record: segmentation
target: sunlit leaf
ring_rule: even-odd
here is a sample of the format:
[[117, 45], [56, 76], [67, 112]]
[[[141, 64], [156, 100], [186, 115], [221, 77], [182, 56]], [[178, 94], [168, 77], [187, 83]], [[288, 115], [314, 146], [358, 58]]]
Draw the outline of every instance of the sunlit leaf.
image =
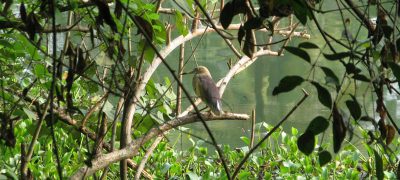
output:
[[319, 116], [315, 118], [310, 122], [310, 123], [307, 128], [307, 131], [310, 131], [313, 135], [317, 135], [325, 131], [329, 126], [329, 122], [325, 117]]
[[272, 95], [274, 95], [274, 96], [281, 93], [286, 92], [293, 90], [293, 89], [301, 84], [304, 80], [302, 77], [298, 76], [285, 76], [279, 83], [279, 85], [273, 89]]
[[333, 126], [332, 131], [333, 129], [333, 136], [334, 152], [336, 153], [340, 150], [341, 146], [342, 143], [346, 135], [346, 127], [344, 123], [342, 115], [339, 112], [336, 105], [334, 105], [332, 110]]
[[96, 63], [101, 66], [108, 67], [112, 65], [114, 65], [114, 61], [111, 60], [108, 56], [107, 54], [102, 51], [102, 53], [101, 51], [95, 60]]
[[240, 138], [246, 145], [250, 145], [250, 139], [249, 138], [245, 136], [241, 136]]
[[352, 99], [353, 100], [347, 100], [346, 103], [347, 108], [349, 109], [350, 113], [355, 120], [358, 120], [361, 116], [361, 107], [356, 98], [354, 97], [356, 96], [350, 95]]
[[183, 16], [182, 15], [179, 11], [175, 11], [175, 14], [176, 26], [179, 32], [184, 36], [186, 36], [189, 32], [189, 31], [185, 23], [184, 22]]
[[378, 152], [374, 149], [375, 165], [376, 176], [378, 180], [383, 180], [384, 176], [383, 163], [383, 161], [381, 157]]
[[307, 131], [299, 137], [297, 141], [297, 145], [299, 150], [306, 155], [310, 155], [313, 151], [315, 146], [315, 138], [312, 132], [308, 131]]
[[316, 82], [310, 82], [316, 87], [318, 94], [318, 98], [321, 104], [325, 106], [330, 109], [332, 105], [332, 101], [331, 96], [329, 91], [318, 83]]
[[300, 48], [289, 46], [285, 46], [284, 49], [293, 54], [301, 58], [309, 63], [311, 62], [311, 59], [308, 53], [304, 50]]
[[328, 151], [324, 150], [318, 153], [318, 159], [320, 166], [323, 166], [332, 160], [332, 156]]

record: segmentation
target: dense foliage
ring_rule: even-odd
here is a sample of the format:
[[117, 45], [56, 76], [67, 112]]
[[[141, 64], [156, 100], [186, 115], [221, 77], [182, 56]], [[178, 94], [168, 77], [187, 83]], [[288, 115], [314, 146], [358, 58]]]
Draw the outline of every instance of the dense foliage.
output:
[[[0, 152], [0, 177], [28, 179], [63, 178], [67, 176], [78, 179], [93, 175], [93, 179], [138, 177], [177, 178], [188, 177], [192, 179], [204, 178], [251, 179], [257, 177], [268, 178], [316, 178], [329, 179], [333, 177], [356, 179], [374, 176], [379, 179], [399, 177], [398, 143], [396, 117], [386, 106], [387, 94], [398, 96], [400, 75], [399, 54], [400, 39], [398, 33], [399, 2], [392, 0], [386, 2], [341, 0], [329, 2], [317, 0], [260, 0], [256, 1], [234, 0], [223, 2], [212, 0], [159, 1], [143, 0], [97, 0], [39, 1], [3, 0], [0, 4]], [[282, 78], [272, 91], [272, 96], [280, 96], [303, 88], [303, 97], [278, 123], [271, 126], [261, 123], [250, 132], [259, 134], [257, 138], [242, 137], [245, 147], [233, 149], [226, 145], [220, 146], [205, 121], [218, 120], [249, 120], [249, 115], [228, 112], [218, 115], [200, 111], [197, 107], [200, 101], [194, 101], [186, 84], [182, 80], [183, 67], [189, 61], [196, 61], [197, 46], [184, 47], [185, 42], [197, 38], [200, 44], [204, 35], [209, 33], [217, 34], [229, 51], [229, 73], [217, 84], [222, 95], [232, 76], [244, 70], [261, 56], [281, 56], [285, 53], [294, 55], [308, 65], [305, 74], [293, 74]], [[294, 127], [289, 136], [279, 128], [311, 93], [318, 98], [320, 104], [329, 114], [309, 116], [310, 122], [305, 131], [298, 133]], [[173, 129], [186, 132], [180, 126], [200, 121], [211, 140], [194, 140], [188, 151], [180, 151], [161, 138]], [[324, 29], [318, 17], [334, 12], [340, 23], [341, 38], [331, 29]], [[292, 44], [294, 38], [311, 38], [307, 31], [298, 29], [313, 25], [319, 30], [311, 35], [323, 38], [323, 43], [304, 42]], [[362, 148], [353, 146], [349, 143], [353, 134], [363, 139]], [[154, 73], [160, 72], [161, 63], [171, 77], [154, 78]], [[165, 58], [174, 50], [179, 51], [179, 57]], [[192, 106], [185, 110], [182, 101], [189, 102]], [[329, 62], [339, 66], [340, 70], [330, 67]]]

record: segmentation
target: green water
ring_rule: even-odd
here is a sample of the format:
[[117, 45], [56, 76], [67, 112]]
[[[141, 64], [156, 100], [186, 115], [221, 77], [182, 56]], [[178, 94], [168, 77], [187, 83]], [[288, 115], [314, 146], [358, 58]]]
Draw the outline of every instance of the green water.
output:
[[[256, 121], [275, 125], [284, 117], [303, 96], [301, 87], [311, 94], [307, 99], [289, 118], [283, 125], [284, 131], [291, 133], [291, 127], [297, 128], [301, 134], [308, 125], [311, 120], [319, 115], [329, 118], [329, 110], [319, 103], [316, 89], [308, 83], [304, 83], [293, 91], [276, 96], [272, 96], [272, 91], [283, 77], [290, 75], [298, 75], [305, 78], [313, 79], [321, 83], [325, 82], [323, 72], [319, 69], [310, 74], [311, 65], [298, 57], [286, 52], [283, 57], [267, 56], [260, 57], [247, 69], [234, 77], [229, 83], [223, 95], [223, 109], [230, 112], [251, 114], [252, 109], [256, 109]], [[197, 64], [208, 67], [215, 81], [221, 79], [229, 71], [227, 63], [231, 57], [234, 61], [238, 60], [220, 37], [215, 34], [207, 34], [203, 39], [195, 53]], [[216, 121], [208, 123], [219, 144], [228, 144], [234, 147], [240, 147], [246, 145], [240, 140], [240, 136], [250, 136], [251, 121]], [[339, 11], [318, 16], [318, 20], [322, 27], [335, 37], [340, 38], [344, 28]], [[299, 26], [298, 31], [305, 31], [312, 36], [310, 40], [295, 38], [287, 45], [294, 46], [301, 42], [307, 41], [315, 43], [325, 52], [330, 52], [324, 47], [325, 43], [313, 22], [305, 27]], [[363, 115], [375, 116], [372, 97], [367, 83], [357, 84], [357, 97], [360, 103], [364, 101], [371, 103], [364, 106], [367, 111], [363, 111]], [[330, 62], [324, 59], [319, 50], [307, 50], [313, 62], [318, 58], [318, 65], [329, 67], [333, 69], [337, 76], [341, 79], [344, 71], [343, 67], [340, 63]], [[389, 110], [393, 117], [399, 117], [396, 112], [398, 103], [397, 96], [386, 93]], [[202, 124], [196, 123], [185, 127], [191, 128], [190, 132], [205, 139], [210, 140]], [[183, 133], [182, 142], [179, 136], [179, 132], [175, 131], [169, 135], [171, 142], [181, 143], [184, 147], [191, 144]], [[168, 61], [176, 67], [179, 55], [176, 50], [167, 57]], [[349, 29], [355, 36], [358, 30], [359, 23], [353, 19]], [[184, 83], [194, 96], [191, 85], [191, 76], [184, 76]], [[268, 36], [264, 33], [257, 33], [257, 43], [262, 43]], [[188, 72], [196, 65], [193, 57], [185, 67]], [[351, 142], [360, 147], [361, 142], [357, 134]], [[362, 30], [359, 34], [359, 40], [366, 39], [366, 32]], [[189, 43], [186, 43], [186, 59], [191, 52]], [[330, 141], [332, 132], [328, 128], [326, 142]], [[337, 97], [332, 87], [326, 86], [331, 92], [332, 98]], [[339, 104], [346, 113], [347, 109], [342, 100]], [[188, 101], [183, 100], [183, 110], [188, 106]], [[199, 37], [192, 41], [193, 47], [198, 43]], [[272, 50], [278, 50], [282, 44], [274, 46]], [[158, 74], [160, 80], [168, 72]], [[349, 92], [354, 92], [354, 85], [350, 85]], [[345, 12], [344, 17], [350, 17]], [[239, 43], [234, 41], [237, 48]], [[337, 51], [344, 50], [338, 47]], [[238, 32], [232, 31], [233, 35]]]

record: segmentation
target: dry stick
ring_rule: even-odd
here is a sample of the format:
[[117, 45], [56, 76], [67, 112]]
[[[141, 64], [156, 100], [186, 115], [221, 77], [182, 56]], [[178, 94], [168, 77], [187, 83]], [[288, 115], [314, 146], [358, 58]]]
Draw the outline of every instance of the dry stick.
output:
[[101, 102], [103, 102], [108, 96], [109, 92], [107, 90], [106, 92], [101, 99], [97, 102], [89, 109], [88, 113], [87, 113], [82, 121], [81, 126], [85, 126], [85, 125], [87, 121], [90, 117], [98, 108], [101, 104]]
[[157, 137], [151, 146], [147, 150], [137, 169], [137, 171], [134, 178], [135, 180], [139, 180], [142, 172], [146, 164], [149, 157], [150, 157], [154, 150], [161, 141], [163, 138], [163, 136], [161, 135]]
[[[178, 75], [179, 81], [183, 82], [183, 74], [182, 76], [184, 61], [184, 57], [185, 43], [182, 43], [179, 50], [180, 50], [179, 53], [180, 53], [179, 58], [178, 71]], [[180, 114], [182, 107], [181, 105], [182, 91], [181, 87], [178, 84], [177, 88], [177, 92], [176, 112], [177, 115]], [[186, 24], [186, 19], [184, 16], [184, 24]], [[196, 21], [195, 19], [193, 23]]]
[[254, 144], [255, 131], [255, 127], [256, 119], [255, 109], [253, 109], [252, 112], [252, 119], [251, 124], [252, 122], [251, 126], [252, 124], [251, 129], [251, 133], [250, 144], [250, 148], [252, 148]]
[[292, 26], [294, 27], [290, 26], [292, 29], [291, 28], [291, 33], [289, 34], [289, 38], [286, 40], [281, 48], [278, 53], [280, 56], [284, 51], [284, 46], [285, 48], [291, 39], [292, 35], [292, 34], [295, 30], [299, 24], [299, 22], [297, 22], [297, 23]]
[[265, 135], [261, 141], [257, 143], [254, 147], [249, 150], [249, 151], [242, 160], [236, 168], [232, 176], [232, 179], [235, 179], [236, 175], [237, 175], [241, 168], [253, 152], [270, 136], [281, 126], [296, 109], [300, 106], [309, 95], [303, 88], [302, 90], [304, 94], [304, 95], [300, 101], [291, 109], [288, 113], [278, 124], [274, 126], [272, 130]]
[[39, 136], [43, 122], [43, 121], [47, 114], [48, 109], [50, 104], [50, 100], [48, 99], [43, 112], [42, 116], [39, 120], [38, 122], [33, 136], [28, 151], [24, 160], [26, 161], [23, 163], [21, 168], [23, 173], [26, 175], [28, 170], [28, 166], [27, 166], [29, 162], [30, 161], [33, 154], [35, 142], [36, 142]]

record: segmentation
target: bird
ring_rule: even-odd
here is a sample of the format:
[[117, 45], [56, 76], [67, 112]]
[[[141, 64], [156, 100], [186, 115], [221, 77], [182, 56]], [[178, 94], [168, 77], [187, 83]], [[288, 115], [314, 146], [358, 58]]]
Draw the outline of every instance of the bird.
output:
[[216, 86], [208, 69], [204, 66], [199, 66], [195, 68], [194, 68], [192, 72], [190, 73], [194, 73], [192, 84], [194, 90], [196, 95], [210, 108], [212, 113], [216, 115], [221, 115], [222, 111], [221, 98], [218, 87]]

